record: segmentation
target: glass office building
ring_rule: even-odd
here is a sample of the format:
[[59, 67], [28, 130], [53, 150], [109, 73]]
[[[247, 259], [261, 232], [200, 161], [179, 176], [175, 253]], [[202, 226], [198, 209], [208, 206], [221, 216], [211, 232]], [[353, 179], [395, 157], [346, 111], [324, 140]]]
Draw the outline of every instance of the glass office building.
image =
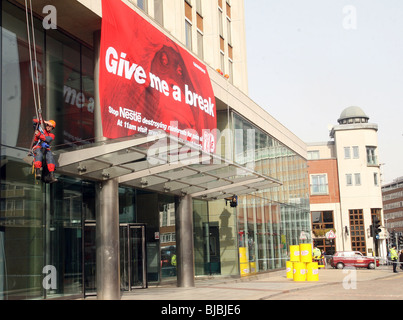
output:
[[[2, 0], [1, 9], [2, 38], [1, 49], [1, 191], [0, 214], [0, 300], [15, 299], [43, 299], [91, 295], [96, 293], [96, 235], [97, 182], [79, 175], [57, 174], [59, 182], [51, 185], [35, 181], [31, 166], [23, 161], [28, 153], [33, 134], [32, 120], [36, 115], [33, 95], [26, 21], [24, 7]], [[285, 267], [288, 246], [299, 243], [302, 234], [310, 242], [310, 224], [306, 160], [239, 113], [229, 107], [217, 113], [218, 129], [231, 131], [233, 139], [222, 139], [222, 155], [235, 163], [279, 181], [275, 187], [238, 196], [238, 207], [231, 207], [225, 199], [213, 200], [193, 199], [194, 245], [195, 276], [219, 275], [224, 276], [239, 276], [243, 273], [239, 257], [240, 249], [245, 248], [248, 266], [253, 272], [262, 272]], [[94, 49], [90, 46], [60, 29], [46, 31], [42, 26], [42, 21], [38, 19], [35, 23], [37, 65], [39, 73], [37, 80], [44, 118], [56, 120], [54, 154], [98, 146], [96, 134], [94, 67]], [[165, 281], [175, 281], [177, 276], [176, 250], [177, 246], [175, 212], [178, 206], [178, 196], [169, 192], [156, 192], [147, 188], [137, 188], [123, 184], [119, 186], [120, 260], [120, 285], [122, 290], [134, 290]]]

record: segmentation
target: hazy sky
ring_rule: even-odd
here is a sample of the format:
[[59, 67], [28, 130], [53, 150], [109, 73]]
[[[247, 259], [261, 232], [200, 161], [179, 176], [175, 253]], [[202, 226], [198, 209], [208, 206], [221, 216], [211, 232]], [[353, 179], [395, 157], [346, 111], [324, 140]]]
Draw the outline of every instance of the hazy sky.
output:
[[403, 0], [245, 0], [249, 88], [249, 96], [262, 107], [305, 142], [330, 141], [328, 125], [336, 125], [341, 112], [349, 106], [360, 106], [370, 119], [370, 123], [376, 123], [379, 127], [378, 135], [379, 161], [385, 164], [382, 168], [384, 183], [392, 182], [395, 178], [403, 176]]

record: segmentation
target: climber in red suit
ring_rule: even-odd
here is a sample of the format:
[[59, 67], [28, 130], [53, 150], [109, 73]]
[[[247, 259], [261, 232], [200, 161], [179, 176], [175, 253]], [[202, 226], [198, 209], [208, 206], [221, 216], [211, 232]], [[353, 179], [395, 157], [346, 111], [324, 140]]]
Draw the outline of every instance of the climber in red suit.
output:
[[45, 158], [48, 171], [49, 171], [49, 179], [45, 182], [53, 183], [58, 181], [54, 176], [55, 166], [55, 161], [52, 153], [50, 149], [50, 145], [55, 138], [55, 135], [51, 131], [55, 128], [56, 124], [54, 120], [44, 121], [45, 128], [42, 131], [40, 128], [38, 119], [34, 119], [33, 121], [36, 128], [35, 134], [33, 151], [34, 155], [35, 178], [40, 181], [41, 177], [41, 170], [44, 157]]

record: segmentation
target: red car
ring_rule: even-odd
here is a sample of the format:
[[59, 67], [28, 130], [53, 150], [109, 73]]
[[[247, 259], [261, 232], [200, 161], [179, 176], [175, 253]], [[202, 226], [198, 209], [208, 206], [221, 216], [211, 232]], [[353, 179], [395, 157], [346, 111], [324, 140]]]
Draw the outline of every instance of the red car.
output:
[[[342, 252], [336, 252], [330, 260], [330, 263], [333, 268], [342, 269], [346, 266], [359, 268], [363, 268], [374, 269], [375, 265], [374, 258], [372, 257], [363, 256], [362, 252], [356, 251], [346, 251]], [[379, 265], [379, 260], [375, 260], [378, 267]]]

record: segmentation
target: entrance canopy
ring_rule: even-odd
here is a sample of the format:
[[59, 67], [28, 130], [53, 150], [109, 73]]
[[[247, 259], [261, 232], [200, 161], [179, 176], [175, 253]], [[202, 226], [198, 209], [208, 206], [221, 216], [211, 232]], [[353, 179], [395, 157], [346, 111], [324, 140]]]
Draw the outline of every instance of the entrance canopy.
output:
[[85, 146], [73, 151], [62, 150], [54, 152], [58, 163], [57, 172], [65, 175], [78, 176], [84, 179], [96, 181], [103, 181], [115, 179], [122, 185], [181, 196], [189, 195], [195, 198], [210, 200], [222, 199], [235, 195], [248, 194], [269, 188], [281, 185], [280, 181], [258, 173], [244, 166], [239, 165], [213, 154], [204, 152], [187, 142], [181, 141], [177, 137], [163, 134], [149, 136], [138, 135], [122, 139], [108, 140]]

